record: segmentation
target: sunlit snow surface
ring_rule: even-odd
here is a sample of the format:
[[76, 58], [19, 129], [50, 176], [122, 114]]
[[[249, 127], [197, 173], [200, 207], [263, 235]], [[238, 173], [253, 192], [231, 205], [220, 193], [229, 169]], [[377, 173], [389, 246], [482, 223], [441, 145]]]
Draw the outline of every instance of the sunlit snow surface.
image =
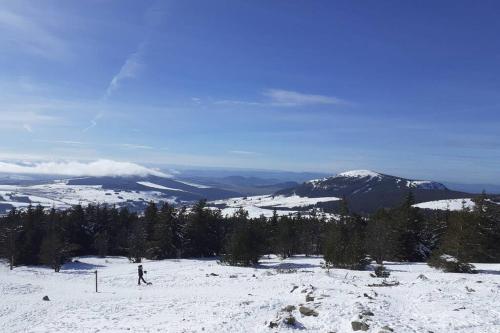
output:
[[[223, 215], [233, 215], [238, 209], [242, 208], [248, 212], [250, 218], [256, 218], [262, 215], [269, 217], [273, 216], [274, 209], [279, 216], [299, 213], [297, 212], [300, 210], [295, 210], [292, 208], [299, 208], [313, 206], [318, 203], [336, 201], [341, 199], [334, 197], [321, 197], [315, 198], [303, 197], [296, 195], [287, 196], [281, 195], [276, 196], [270, 195], [261, 195], [259, 196], [255, 196], [232, 198], [225, 200], [219, 200], [210, 202], [211, 204], [224, 206], [221, 210]], [[305, 215], [309, 214], [306, 210]]]
[[[26, 186], [0, 185], [0, 197], [2, 197], [0, 203], [9, 204], [19, 208], [27, 207], [30, 200], [33, 205], [41, 205], [45, 207], [67, 208], [77, 204], [85, 205], [91, 203], [96, 203], [119, 204], [130, 202], [145, 201], [175, 201], [175, 197], [165, 198], [161, 192], [155, 191], [117, 191], [108, 189], [104, 189], [99, 185], [69, 185], [62, 182], [60, 183]], [[24, 199], [29, 197], [29, 201]]]
[[382, 176], [378, 173], [370, 170], [352, 170], [350, 171], [343, 172], [338, 174], [337, 177], [343, 177], [360, 178], [369, 177], [373, 178]]
[[[34, 267], [18, 267], [10, 272], [6, 265], [0, 265], [0, 332], [18, 333], [23, 332], [69, 332], [76, 333], [99, 332], [223, 332], [295, 332], [283, 323], [273, 329], [268, 328], [269, 322], [286, 314], [281, 310], [290, 304], [297, 308], [290, 313], [296, 318], [298, 331], [313, 332], [352, 332], [351, 321], [365, 311], [373, 312], [373, 316], [364, 316], [370, 332], [380, 333], [385, 325], [397, 332], [417, 332], [500, 333], [500, 264], [477, 264], [480, 273], [475, 275], [445, 273], [429, 268], [426, 264], [390, 263], [386, 266], [391, 272], [390, 280], [400, 281], [396, 287], [368, 287], [383, 280], [370, 277], [370, 272], [333, 269], [327, 272], [320, 267], [321, 258], [296, 257], [282, 261], [274, 257], [262, 261], [262, 265], [256, 268], [239, 268], [219, 265], [215, 260], [169, 260], [143, 263], [146, 272], [145, 279], [152, 282], [151, 286], [137, 286], [137, 265], [129, 263], [126, 258], [81, 258], [79, 263], [67, 264], [58, 274], [49, 269]], [[319, 316], [304, 317], [297, 310], [301, 304], [316, 310]], [[99, 293], [95, 293], [94, 272], [98, 269]], [[306, 293], [315, 299], [306, 303]], [[51, 301], [41, 300], [46, 294]]]
[[424, 209], [440, 210], [444, 210], [457, 211], [465, 209], [473, 209], [475, 206], [474, 202], [469, 198], [462, 199], [452, 199], [432, 201], [419, 203], [412, 206]]

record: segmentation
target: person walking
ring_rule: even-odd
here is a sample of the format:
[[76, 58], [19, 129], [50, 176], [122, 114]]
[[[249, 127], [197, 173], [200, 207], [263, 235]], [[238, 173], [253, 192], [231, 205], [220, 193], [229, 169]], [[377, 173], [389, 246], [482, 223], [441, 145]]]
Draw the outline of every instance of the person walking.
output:
[[144, 284], [148, 285], [148, 283], [144, 280], [143, 276], [145, 272], [144, 270], [143, 272], [143, 267], [144, 266], [140, 265], [138, 267], [138, 285], [141, 285], [141, 280]]

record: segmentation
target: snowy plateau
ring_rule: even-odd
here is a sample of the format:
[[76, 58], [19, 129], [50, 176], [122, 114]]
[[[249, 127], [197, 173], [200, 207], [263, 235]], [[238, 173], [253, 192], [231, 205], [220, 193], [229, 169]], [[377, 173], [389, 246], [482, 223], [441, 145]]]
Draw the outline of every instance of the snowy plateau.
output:
[[[283, 260], [273, 257], [265, 259], [256, 268], [243, 268], [219, 265], [216, 260], [207, 259], [147, 261], [142, 264], [147, 272], [145, 279], [153, 284], [137, 286], [137, 266], [120, 257], [97, 258], [91, 257], [78, 258], [78, 262], [67, 263], [58, 274], [44, 267], [17, 267], [10, 272], [6, 264], [0, 264], [0, 332], [175, 332], [291, 332], [295, 331], [320, 332], [353, 332], [352, 322], [357, 321], [366, 324], [367, 332], [419, 332], [500, 333], [500, 264], [476, 264], [479, 274], [462, 274], [442, 273], [422, 263], [386, 263], [391, 275], [388, 281], [396, 281], [400, 284], [390, 287], [376, 287], [383, 279], [370, 277], [370, 271], [353, 271], [321, 268], [321, 258], [297, 256]], [[98, 271], [99, 293], [95, 292], [95, 270]], [[287, 325], [286, 318], [295, 318], [295, 326]], [[41, 300], [48, 295], [49, 301]]]
[[[299, 211], [293, 209], [301, 208], [301, 213], [307, 215], [311, 214], [311, 210], [303, 211], [302, 209], [310, 206], [314, 206], [319, 203], [337, 201], [341, 198], [333, 197], [322, 197], [316, 198], [302, 197], [295, 194], [290, 196], [278, 195], [277, 196], [271, 195], [254, 196], [248, 197], [232, 198], [225, 200], [218, 200], [209, 203], [221, 209], [222, 215], [233, 215], [237, 210], [242, 209], [248, 212], [250, 218], [257, 218], [262, 215], [266, 217], [272, 217], [275, 211], [278, 216], [283, 216], [297, 214]], [[334, 214], [323, 214], [327, 217], [332, 217]], [[322, 212], [317, 212], [318, 214], [322, 214]]]

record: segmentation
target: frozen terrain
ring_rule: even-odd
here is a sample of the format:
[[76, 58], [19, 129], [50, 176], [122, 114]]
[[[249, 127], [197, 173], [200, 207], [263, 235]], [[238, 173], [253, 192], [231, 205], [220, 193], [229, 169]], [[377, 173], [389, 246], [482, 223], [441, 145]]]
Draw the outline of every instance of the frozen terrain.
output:
[[[324, 202], [338, 201], [341, 198], [333, 197], [317, 197], [319, 198], [302, 197], [295, 194], [289, 196], [281, 195], [266, 195], [232, 198], [224, 200], [218, 200], [210, 202], [210, 204], [218, 206], [220, 208], [223, 215], [233, 215], [238, 209], [242, 208], [248, 212], [250, 218], [257, 218], [262, 215], [269, 217], [273, 216], [274, 209], [279, 216], [286, 215], [295, 214], [301, 211], [302, 214], [307, 215], [312, 212], [309, 210], [298, 209], [309, 207]], [[334, 215], [326, 214], [330, 217]]]
[[66, 208], [79, 204], [86, 205], [90, 203], [103, 203], [119, 205], [129, 202], [168, 201], [174, 202], [176, 197], [167, 197], [162, 193], [158, 191], [142, 191], [120, 190], [105, 189], [99, 185], [68, 185], [63, 182], [46, 184], [26, 186], [14, 185], [0, 185], [0, 204], [7, 204], [19, 208], [27, 207], [30, 203], [34, 206], [39, 204], [45, 207]]
[[469, 198], [464, 198], [462, 199], [455, 199], [439, 200], [419, 203], [412, 206], [420, 208], [424, 209], [443, 210], [458, 211], [464, 209], [473, 209], [475, 206], [474, 202]]
[[[10, 272], [5, 264], [0, 264], [0, 332], [265, 332], [292, 332], [295, 328], [310, 332], [352, 332], [351, 322], [357, 319], [369, 325], [368, 332], [389, 332], [388, 327], [396, 332], [431, 332], [500, 333], [500, 264], [476, 265], [482, 271], [475, 275], [443, 273], [430, 268], [424, 264], [393, 263], [386, 266], [392, 271], [389, 280], [399, 281], [399, 285], [391, 287], [377, 287], [368, 285], [381, 283], [382, 279], [370, 277], [370, 272], [333, 269], [328, 272], [320, 267], [321, 258], [296, 257], [282, 261], [274, 257], [262, 261], [262, 266], [255, 268], [239, 268], [218, 265], [215, 260], [169, 260], [144, 263], [147, 280], [152, 282], [151, 286], [137, 286], [137, 266], [128, 262], [125, 258], [80, 258], [80, 262], [67, 264], [59, 274], [45, 268], [19, 267]], [[301, 305], [315, 311], [318, 316], [304, 316], [298, 310]], [[291, 316], [297, 321], [293, 328], [278, 319]], [[99, 293], [95, 293], [94, 272], [97, 268], [99, 279]], [[290, 314], [283, 310], [288, 305], [296, 307], [289, 307]], [[269, 328], [270, 322], [276, 323], [277, 327]], [[42, 301], [46, 294], [51, 301]]]

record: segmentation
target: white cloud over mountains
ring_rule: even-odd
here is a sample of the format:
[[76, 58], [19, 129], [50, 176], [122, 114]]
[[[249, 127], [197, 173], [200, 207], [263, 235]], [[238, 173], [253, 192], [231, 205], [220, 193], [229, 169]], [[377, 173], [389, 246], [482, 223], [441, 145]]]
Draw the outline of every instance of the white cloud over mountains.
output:
[[145, 176], [152, 175], [162, 177], [170, 177], [170, 175], [157, 170], [145, 167], [134, 163], [113, 161], [113, 160], [100, 159], [95, 161], [85, 163], [85, 162], [70, 161], [62, 162], [44, 162], [25, 164], [20, 164], [5, 162], [0, 162], [0, 173], [50, 175], [73, 176], [92, 176], [96, 177], [103, 176]]

